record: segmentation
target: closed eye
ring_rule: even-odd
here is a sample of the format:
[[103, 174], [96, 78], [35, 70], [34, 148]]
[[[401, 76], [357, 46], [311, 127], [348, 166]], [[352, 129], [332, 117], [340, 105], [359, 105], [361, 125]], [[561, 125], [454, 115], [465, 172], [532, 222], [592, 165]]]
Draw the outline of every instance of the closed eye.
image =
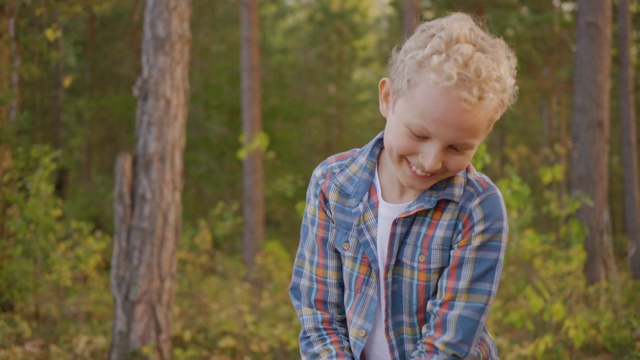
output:
[[473, 148], [473, 146], [463, 145], [450, 145], [449, 147], [451, 150], [452, 151], [456, 153], [464, 153], [474, 149]]
[[425, 140], [429, 139], [429, 137], [424, 135], [420, 135], [412, 131], [410, 131], [411, 136], [415, 139], [418, 140]]

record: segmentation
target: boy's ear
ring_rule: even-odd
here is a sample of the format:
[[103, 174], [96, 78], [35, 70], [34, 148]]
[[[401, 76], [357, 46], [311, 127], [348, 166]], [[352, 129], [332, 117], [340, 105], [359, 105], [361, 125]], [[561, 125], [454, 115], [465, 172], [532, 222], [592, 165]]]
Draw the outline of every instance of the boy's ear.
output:
[[391, 94], [392, 88], [392, 83], [390, 78], [385, 77], [380, 80], [378, 85], [379, 95], [379, 110], [383, 117], [387, 118], [391, 108], [392, 104], [392, 98]]

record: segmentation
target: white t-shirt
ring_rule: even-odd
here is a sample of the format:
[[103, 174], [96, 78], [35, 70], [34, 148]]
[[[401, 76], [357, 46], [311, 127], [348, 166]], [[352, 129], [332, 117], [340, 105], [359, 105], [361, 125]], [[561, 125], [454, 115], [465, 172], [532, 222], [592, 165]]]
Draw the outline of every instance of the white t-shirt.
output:
[[379, 271], [378, 275], [379, 283], [379, 300], [375, 315], [373, 326], [366, 343], [364, 351], [368, 360], [391, 360], [389, 349], [384, 332], [385, 325], [384, 318], [385, 300], [384, 295], [385, 287], [383, 274], [386, 263], [390, 236], [391, 227], [394, 221], [406, 208], [410, 202], [399, 204], [386, 203], [383, 198], [378, 175], [378, 170], [376, 166], [375, 180], [374, 182], [378, 196], [378, 218], [377, 241], [377, 253], [379, 261]]

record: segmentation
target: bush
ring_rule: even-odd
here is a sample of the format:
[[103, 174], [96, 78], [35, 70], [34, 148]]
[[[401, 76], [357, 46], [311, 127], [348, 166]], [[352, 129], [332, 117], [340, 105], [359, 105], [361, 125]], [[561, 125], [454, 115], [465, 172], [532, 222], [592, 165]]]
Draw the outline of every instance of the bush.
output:
[[[211, 357], [215, 359], [298, 359], [299, 355], [297, 339], [300, 327], [296, 314], [289, 300], [288, 287], [292, 273], [292, 257], [279, 243], [274, 241], [266, 242], [256, 259], [256, 272], [248, 275], [239, 257], [214, 250], [212, 231], [202, 219], [198, 224], [199, 230], [193, 237], [183, 238], [179, 255], [180, 274], [196, 274], [196, 276], [181, 278], [174, 316], [174, 354], [177, 359], [198, 359]], [[227, 220], [235, 221], [232, 217]]]
[[[503, 192], [510, 216], [510, 235], [502, 278], [498, 295], [492, 307], [488, 326], [496, 335], [502, 359], [580, 359], [599, 354], [613, 355], [615, 359], [637, 359], [640, 355], [640, 313], [637, 300], [638, 284], [630, 279], [628, 274], [622, 273], [617, 284], [606, 283], [589, 286], [584, 282], [583, 267], [586, 257], [583, 243], [586, 229], [573, 215], [582, 204], [588, 205], [588, 199], [565, 196], [560, 198], [553, 190], [545, 190], [540, 196], [543, 206], [538, 205], [531, 199], [531, 188], [513, 173], [509, 178], [500, 181], [499, 186]], [[562, 179], [562, 171], [556, 167], [542, 168], [541, 175], [542, 183], [549, 188]]]
[[[94, 359], [107, 357], [113, 312], [109, 283], [110, 237], [87, 223], [65, 218], [62, 201], [54, 194], [55, 153], [46, 147], [36, 146], [16, 151], [14, 165], [0, 180], [0, 206], [3, 216], [0, 226], [0, 359]], [[510, 215], [510, 236], [501, 284], [488, 321], [488, 327], [495, 336], [503, 359], [582, 359], [600, 355], [622, 360], [640, 358], [640, 310], [637, 296], [640, 292], [640, 283], [632, 280], [625, 270], [615, 282], [587, 286], [584, 280], [584, 227], [572, 216], [578, 207], [589, 200], [582, 198], [560, 197], [551, 189], [562, 180], [562, 168], [542, 168], [540, 180], [549, 189], [533, 196], [531, 188], [515, 172], [499, 182]], [[277, 241], [266, 242], [256, 260], [257, 270], [252, 275], [247, 273], [240, 259], [242, 222], [237, 204], [218, 203], [206, 218], [185, 226], [178, 255], [178, 292], [174, 308], [174, 359], [299, 359], [298, 338], [300, 326], [288, 295], [293, 256]]]
[[61, 359], [73, 357], [94, 358], [105, 351], [108, 344], [105, 337], [111, 318], [110, 300], [108, 284], [108, 249], [111, 237], [94, 229], [90, 224], [65, 218], [62, 209], [63, 202], [55, 195], [53, 183], [56, 169], [56, 154], [48, 146], [34, 146], [16, 150], [12, 165], [0, 180], [0, 209], [4, 215], [0, 233], [0, 305], [0, 359], [45, 358]]

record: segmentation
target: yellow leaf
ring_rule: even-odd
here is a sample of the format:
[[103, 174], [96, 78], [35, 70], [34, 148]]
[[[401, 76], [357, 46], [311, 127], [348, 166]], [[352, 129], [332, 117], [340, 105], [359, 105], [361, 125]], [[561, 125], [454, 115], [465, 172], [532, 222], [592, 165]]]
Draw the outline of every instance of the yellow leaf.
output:
[[234, 348], [237, 346], [237, 342], [235, 338], [229, 335], [222, 337], [218, 342], [218, 347], [222, 349]]
[[73, 77], [71, 76], [65, 76], [63, 80], [63, 88], [66, 89], [67, 89], [72, 85], [73, 81]]
[[48, 41], [52, 43], [62, 36], [62, 31], [57, 24], [54, 23], [51, 27], [49, 27], [45, 30], [44, 34]]
[[54, 42], [56, 39], [55, 35], [55, 31], [51, 28], [47, 28], [45, 31], [45, 36], [49, 41], [50, 42]]
[[55, 218], [60, 218], [63, 214], [63, 212], [61, 208], [55, 208], [51, 209], [51, 216]]

